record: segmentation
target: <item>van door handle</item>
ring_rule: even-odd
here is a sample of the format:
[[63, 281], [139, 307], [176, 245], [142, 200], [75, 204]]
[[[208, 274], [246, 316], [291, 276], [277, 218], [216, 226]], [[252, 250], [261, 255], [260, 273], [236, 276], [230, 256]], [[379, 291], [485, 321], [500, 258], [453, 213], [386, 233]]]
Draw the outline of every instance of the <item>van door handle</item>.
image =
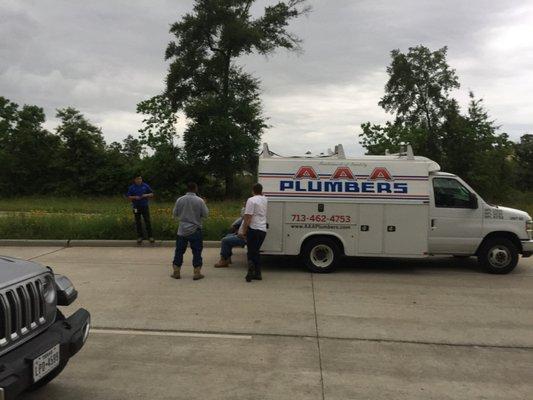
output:
[[432, 218], [434, 219], [431, 219], [431, 224], [430, 222], [431, 230], [435, 230], [436, 228], [436, 219]]

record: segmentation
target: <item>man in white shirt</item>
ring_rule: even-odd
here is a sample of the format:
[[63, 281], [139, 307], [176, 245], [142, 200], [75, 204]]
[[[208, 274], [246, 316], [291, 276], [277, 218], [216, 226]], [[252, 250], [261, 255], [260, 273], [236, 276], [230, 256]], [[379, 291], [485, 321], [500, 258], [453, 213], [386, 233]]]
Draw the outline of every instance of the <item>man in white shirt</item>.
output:
[[260, 249], [266, 236], [267, 226], [267, 199], [262, 192], [263, 189], [261, 184], [257, 183], [252, 187], [253, 196], [247, 200], [243, 220], [239, 234], [240, 238], [246, 238], [247, 248], [248, 270], [246, 277], [247, 283], [253, 280], [262, 280], [260, 261]]

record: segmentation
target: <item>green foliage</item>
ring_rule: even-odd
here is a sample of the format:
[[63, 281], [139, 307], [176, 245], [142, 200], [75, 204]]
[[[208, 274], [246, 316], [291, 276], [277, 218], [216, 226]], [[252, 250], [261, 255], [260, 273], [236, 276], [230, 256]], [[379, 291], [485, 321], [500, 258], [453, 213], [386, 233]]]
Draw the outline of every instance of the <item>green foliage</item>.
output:
[[0, 96], [0, 169], [6, 172], [0, 175], [0, 187], [3, 196], [30, 195], [49, 193], [69, 195], [89, 194], [93, 196], [123, 193], [134, 172], [139, 167], [142, 144], [136, 139], [130, 136], [126, 138], [123, 145], [115, 142], [107, 146], [100, 129], [92, 124], [77, 110], [70, 107], [58, 110], [57, 117], [61, 120], [55, 134], [44, 129], [45, 116], [42, 108], [31, 105], [19, 106]]
[[[89, 200], [84, 198], [74, 198], [29, 197], [10, 200], [0, 200], [0, 238], [19, 239], [136, 239], [133, 216], [129, 202], [122, 198], [101, 198]], [[204, 235], [207, 240], [219, 240], [234, 219], [238, 217], [242, 203], [238, 201], [226, 202], [207, 203], [210, 209], [210, 215], [204, 224]], [[154, 235], [159, 239], [173, 240], [176, 236], [178, 221], [172, 218], [171, 212], [174, 202], [160, 202], [154, 201], [151, 207], [152, 224], [154, 229]]]
[[519, 187], [523, 190], [528, 190], [533, 191], [533, 134], [525, 134], [520, 138], [520, 142], [515, 145], [516, 160], [518, 168], [518, 173]]
[[176, 147], [175, 141], [178, 137], [176, 126], [178, 119], [172, 108], [170, 103], [166, 96], [158, 95], [141, 102], [137, 106], [137, 112], [146, 116], [142, 121], [144, 125], [140, 130], [140, 143], [146, 145], [155, 151], [162, 150], [167, 150]]
[[43, 109], [36, 106], [25, 105], [21, 108], [16, 104], [0, 96], [0, 168], [3, 172], [0, 176], [0, 188], [5, 195], [16, 194], [29, 194], [49, 190], [53, 185], [54, 177], [59, 171], [61, 159], [59, 152], [61, 144], [59, 138], [43, 128], [45, 117]]
[[[165, 57], [170, 63], [165, 96], [174, 111], [184, 111], [189, 121], [184, 137], [186, 158], [199, 168], [216, 177], [224, 178], [226, 196], [234, 196], [234, 173], [250, 170], [255, 163], [254, 157], [257, 152], [261, 135], [266, 127], [259, 96], [259, 82], [234, 63], [237, 58], [250, 53], [269, 54], [279, 47], [291, 50], [299, 49], [299, 39], [287, 31], [289, 21], [306, 12], [305, 0], [280, 1], [276, 5], [266, 7], [262, 16], [254, 19], [249, 11], [255, 0], [196, 0], [194, 10], [172, 25], [170, 31], [175, 38], [167, 47]], [[161, 103], [153, 102], [159, 107], [167, 107], [166, 100]], [[168, 114], [163, 112], [166, 121]]]
[[392, 63], [387, 69], [389, 80], [385, 88], [385, 94], [379, 103], [385, 110], [395, 114], [395, 120], [384, 125], [373, 125], [369, 122], [362, 124], [361, 144], [366, 148], [369, 154], [384, 154], [386, 149], [396, 153], [401, 143], [411, 143], [415, 154], [426, 156], [440, 163], [442, 169], [456, 174], [462, 177], [478, 190], [480, 194], [492, 199], [500, 199], [508, 193], [514, 172], [514, 166], [511, 158], [513, 147], [506, 134], [498, 132], [499, 128], [490, 118], [481, 99], [477, 99], [470, 92], [470, 103], [466, 114], [462, 113], [456, 100], [450, 97], [450, 91], [460, 86], [454, 70], [449, 67], [446, 60], [446, 47], [434, 52], [423, 46], [410, 48], [406, 55], [398, 50], [392, 51]]
[[446, 60], [447, 47], [445, 47], [433, 52], [423, 46], [418, 46], [409, 49], [405, 54], [396, 49], [391, 52], [392, 61], [387, 70], [389, 78], [385, 88], [385, 94], [379, 103], [385, 110], [396, 114], [396, 124], [406, 124], [410, 126], [422, 126], [427, 132], [426, 136], [424, 153], [435, 160], [439, 156], [440, 148], [438, 138], [438, 126], [449, 101], [449, 94], [451, 90], [459, 87], [459, 82], [454, 70], [449, 67]]

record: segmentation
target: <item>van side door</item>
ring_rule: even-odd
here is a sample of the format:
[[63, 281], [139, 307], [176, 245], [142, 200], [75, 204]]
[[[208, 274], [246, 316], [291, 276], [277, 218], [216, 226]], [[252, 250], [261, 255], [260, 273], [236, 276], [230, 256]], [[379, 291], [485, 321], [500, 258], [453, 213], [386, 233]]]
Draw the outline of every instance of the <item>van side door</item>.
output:
[[432, 178], [432, 186], [430, 207], [429, 254], [474, 254], [480, 242], [482, 233], [482, 208], [478, 202], [478, 196], [470, 190], [455, 177], [447, 177], [437, 176]]

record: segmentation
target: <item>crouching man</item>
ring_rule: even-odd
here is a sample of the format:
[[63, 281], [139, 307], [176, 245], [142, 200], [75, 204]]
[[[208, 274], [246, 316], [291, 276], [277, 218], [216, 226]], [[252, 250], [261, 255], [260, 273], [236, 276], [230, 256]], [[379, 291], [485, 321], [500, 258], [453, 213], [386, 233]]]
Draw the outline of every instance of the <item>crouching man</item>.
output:
[[261, 184], [255, 183], [252, 189], [253, 196], [247, 200], [243, 220], [241, 233], [239, 233], [239, 237], [246, 240], [247, 248], [248, 272], [245, 279], [248, 283], [253, 280], [262, 280], [260, 261], [260, 249], [266, 236], [267, 226], [267, 199], [262, 192], [263, 188]]
[[244, 212], [245, 208], [241, 209], [241, 217], [233, 222], [232, 227], [233, 232], [226, 235], [221, 241], [221, 251], [220, 253], [221, 257], [219, 261], [213, 266], [216, 268], [223, 268], [228, 267], [231, 263], [232, 251], [233, 247], [243, 247], [247, 244], [242, 231], [243, 224], [242, 226]]
[[173, 273], [171, 277], [177, 279], [181, 278], [180, 272], [183, 261], [183, 256], [189, 244], [193, 254], [194, 280], [198, 280], [205, 277], [201, 273], [201, 268], [203, 263], [202, 256], [203, 245], [202, 224], [202, 219], [207, 217], [209, 212], [204, 200], [197, 195], [198, 188], [197, 184], [192, 182], [187, 185], [187, 193], [176, 201], [173, 211], [173, 216], [179, 218], [178, 236], [176, 242], [175, 254], [173, 262]]

